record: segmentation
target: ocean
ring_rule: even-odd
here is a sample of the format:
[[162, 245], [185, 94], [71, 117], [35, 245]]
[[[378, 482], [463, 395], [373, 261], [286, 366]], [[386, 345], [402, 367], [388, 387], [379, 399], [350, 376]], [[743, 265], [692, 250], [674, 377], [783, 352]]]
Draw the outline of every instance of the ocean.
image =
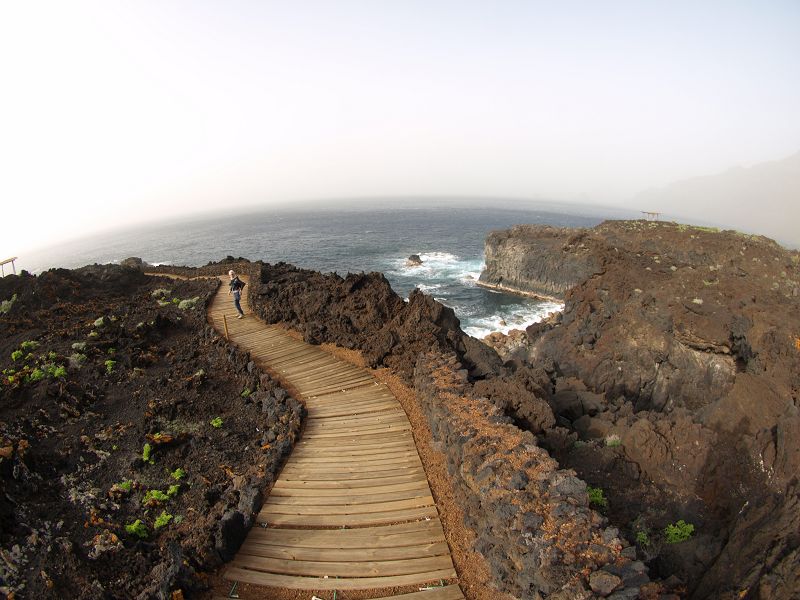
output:
[[[23, 267], [35, 273], [55, 266], [70, 268], [96, 263], [118, 262], [130, 256], [137, 256], [150, 263], [199, 266], [229, 255], [274, 263], [282, 260], [307, 269], [338, 273], [379, 271], [385, 274], [395, 291], [405, 297], [416, 287], [455, 310], [465, 332], [480, 339], [491, 332], [523, 328], [562, 308], [559, 304], [495, 292], [477, 286], [476, 282], [483, 267], [484, 240], [490, 231], [524, 223], [535, 223], [563, 226], [591, 227], [600, 222], [602, 217], [537, 210], [508, 209], [448, 206], [413, 208], [319, 208], [312, 210], [265, 210], [153, 225], [88, 238], [23, 257]], [[420, 255], [423, 265], [409, 267], [407, 260], [412, 253]]]

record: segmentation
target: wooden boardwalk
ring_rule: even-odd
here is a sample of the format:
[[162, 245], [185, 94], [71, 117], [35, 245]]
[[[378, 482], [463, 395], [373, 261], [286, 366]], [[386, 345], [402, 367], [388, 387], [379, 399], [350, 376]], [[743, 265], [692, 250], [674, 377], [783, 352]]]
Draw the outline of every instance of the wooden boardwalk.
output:
[[[456, 578], [451, 556], [405, 412], [388, 388], [367, 372], [289, 335], [284, 329], [268, 325], [249, 313], [245, 297], [241, 301], [247, 316], [239, 321], [224, 281], [208, 310], [209, 322], [224, 335], [224, 314], [230, 341], [249, 353], [258, 365], [273, 375], [307, 406], [308, 416], [303, 435], [285, 465], [244, 544], [224, 575], [227, 579], [245, 583], [309, 591], [379, 589], [406, 586], [439, 585], [440, 580]], [[457, 600], [464, 597], [456, 584], [418, 593], [427, 600]], [[417, 593], [401, 596], [410, 600], [417, 597]]]

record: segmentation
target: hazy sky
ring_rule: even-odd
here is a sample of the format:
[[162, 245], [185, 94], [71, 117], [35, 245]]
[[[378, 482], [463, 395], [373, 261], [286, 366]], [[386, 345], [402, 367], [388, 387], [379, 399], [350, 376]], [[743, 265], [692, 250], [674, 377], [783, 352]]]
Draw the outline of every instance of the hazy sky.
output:
[[95, 229], [229, 206], [367, 195], [475, 195], [576, 200], [612, 204], [643, 189], [679, 179], [787, 156], [800, 150], [800, 2], [737, 1], [599, 2], [346, 0], [279, 2], [213, 1], [8, 1], [0, 4], [0, 166], [3, 229], [0, 258]]

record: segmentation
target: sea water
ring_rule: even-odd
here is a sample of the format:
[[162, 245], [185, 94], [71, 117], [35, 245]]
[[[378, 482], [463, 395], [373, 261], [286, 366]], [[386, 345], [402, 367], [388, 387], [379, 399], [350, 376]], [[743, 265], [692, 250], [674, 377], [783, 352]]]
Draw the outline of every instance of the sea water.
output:
[[[490, 231], [524, 223], [536, 223], [560, 226], [593, 226], [601, 221], [601, 217], [536, 210], [484, 208], [412, 208], [364, 209], [266, 210], [153, 225], [81, 240], [27, 257], [23, 267], [35, 272], [56, 266], [71, 268], [93, 263], [116, 262], [134, 255], [150, 263], [198, 266], [222, 259], [229, 255], [272, 263], [283, 261], [305, 268], [344, 275], [348, 272], [383, 272], [398, 295], [405, 297], [416, 287], [454, 309], [465, 332], [480, 339], [491, 332], [523, 328], [562, 308], [560, 304], [496, 292], [475, 285], [484, 265], [484, 242]], [[417, 253], [423, 261], [421, 265], [410, 265], [407, 258]]]

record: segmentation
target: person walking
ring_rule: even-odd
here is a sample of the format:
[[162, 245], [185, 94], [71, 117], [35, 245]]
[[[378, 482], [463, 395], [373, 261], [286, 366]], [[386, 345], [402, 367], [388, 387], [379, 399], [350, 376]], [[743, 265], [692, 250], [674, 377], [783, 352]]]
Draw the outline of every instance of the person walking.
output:
[[229, 273], [230, 280], [229, 287], [230, 285], [229, 296], [232, 292], [234, 300], [234, 304], [239, 314], [237, 317], [239, 319], [243, 318], [244, 314], [240, 304], [241, 296], [241, 290], [244, 288], [245, 284], [232, 269]]

